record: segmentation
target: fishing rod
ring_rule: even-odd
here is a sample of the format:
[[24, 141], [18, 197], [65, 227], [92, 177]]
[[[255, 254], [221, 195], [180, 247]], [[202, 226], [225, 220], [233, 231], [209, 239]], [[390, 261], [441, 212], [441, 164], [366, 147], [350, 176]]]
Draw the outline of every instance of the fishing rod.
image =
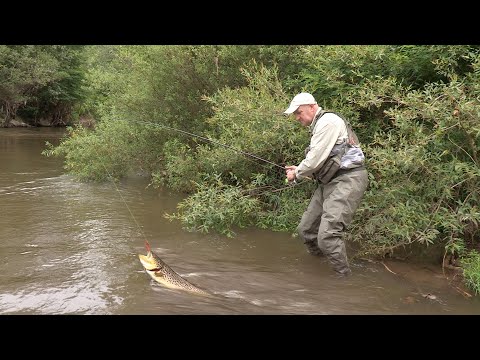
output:
[[201, 136], [187, 131], [175, 128], [161, 124], [154, 123], [141, 121], [132, 121], [134, 122], [152, 126], [156, 126], [188, 135], [198, 138], [202, 140], [210, 142], [224, 147], [239, 153], [256, 159], [285, 170], [285, 167], [263, 158], [257, 155], [244, 151], [223, 143]]

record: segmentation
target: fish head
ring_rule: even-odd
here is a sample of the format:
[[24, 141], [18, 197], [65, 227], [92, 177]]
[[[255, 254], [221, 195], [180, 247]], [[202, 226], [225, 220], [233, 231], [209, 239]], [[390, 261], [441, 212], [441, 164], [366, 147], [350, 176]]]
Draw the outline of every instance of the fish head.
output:
[[150, 251], [148, 251], [147, 255], [142, 255], [140, 254], [138, 255], [141, 263], [145, 270], [150, 271], [156, 272], [161, 270], [163, 268], [163, 264], [155, 254], [154, 254]]

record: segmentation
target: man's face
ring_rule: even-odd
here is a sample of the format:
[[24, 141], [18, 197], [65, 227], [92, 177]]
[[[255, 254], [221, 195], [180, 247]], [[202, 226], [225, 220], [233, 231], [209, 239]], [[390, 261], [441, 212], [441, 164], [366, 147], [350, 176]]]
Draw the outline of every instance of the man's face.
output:
[[300, 122], [303, 126], [308, 126], [312, 123], [315, 114], [314, 105], [300, 105], [297, 110], [293, 113], [295, 117], [296, 120]]

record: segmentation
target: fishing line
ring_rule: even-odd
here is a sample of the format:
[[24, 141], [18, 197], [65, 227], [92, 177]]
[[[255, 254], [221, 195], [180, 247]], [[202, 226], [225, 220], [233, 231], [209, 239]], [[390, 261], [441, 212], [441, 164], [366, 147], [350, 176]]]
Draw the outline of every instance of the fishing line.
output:
[[[163, 128], [174, 131], [178, 132], [198, 138], [202, 140], [210, 142], [224, 147], [246, 156], [248, 156], [264, 162], [275, 166], [285, 171], [285, 167], [263, 158], [259, 156], [236, 148], [231, 146], [199, 135], [183, 130], [175, 128], [161, 124], [149, 122], [135, 120], [131, 122], [144, 124], [148, 126], [151, 126]], [[123, 120], [127, 122], [129, 121]]]
[[[126, 201], [120, 191], [116, 183], [114, 178], [110, 173], [102, 161], [101, 163], [102, 165], [109, 178], [112, 182], [121, 199], [125, 205], [143, 237], [146, 242], [148, 243], [147, 239], [143, 231], [132, 212]], [[94, 146], [94, 150], [97, 155], [98, 158], [101, 159], [95, 147]]]

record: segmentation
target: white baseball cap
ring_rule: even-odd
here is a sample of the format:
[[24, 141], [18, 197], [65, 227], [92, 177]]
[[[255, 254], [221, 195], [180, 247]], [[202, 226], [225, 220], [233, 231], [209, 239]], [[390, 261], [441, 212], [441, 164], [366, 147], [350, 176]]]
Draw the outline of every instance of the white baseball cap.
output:
[[296, 95], [291, 102], [290, 105], [284, 112], [285, 115], [291, 114], [295, 111], [297, 110], [300, 105], [313, 104], [317, 104], [317, 103], [313, 96], [309, 93], [304, 92]]

